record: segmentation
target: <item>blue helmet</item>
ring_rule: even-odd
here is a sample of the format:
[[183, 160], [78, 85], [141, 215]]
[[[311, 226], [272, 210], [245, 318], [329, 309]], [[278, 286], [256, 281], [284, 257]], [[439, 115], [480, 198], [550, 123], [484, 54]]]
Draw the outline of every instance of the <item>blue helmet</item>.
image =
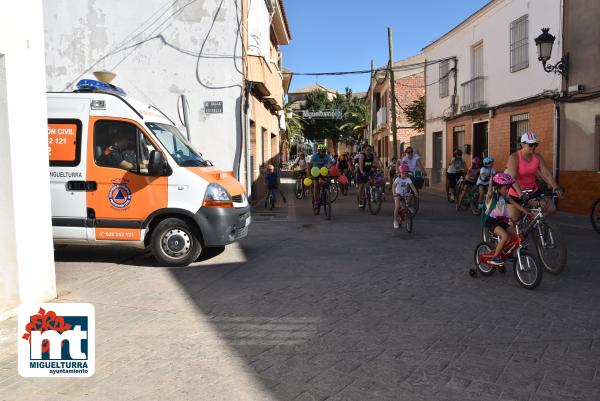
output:
[[483, 161], [484, 166], [486, 166], [486, 167], [490, 165], [494, 162], [494, 159], [492, 157], [488, 156], [489, 157], [485, 157]]

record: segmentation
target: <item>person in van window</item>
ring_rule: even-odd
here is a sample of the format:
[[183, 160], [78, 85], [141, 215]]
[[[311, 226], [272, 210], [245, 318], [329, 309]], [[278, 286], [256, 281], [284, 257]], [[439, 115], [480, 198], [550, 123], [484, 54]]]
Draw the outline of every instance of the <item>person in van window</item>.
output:
[[137, 167], [137, 159], [135, 149], [135, 143], [129, 135], [115, 135], [112, 145], [108, 146], [102, 153], [101, 160], [104, 165], [128, 170], [135, 170]]

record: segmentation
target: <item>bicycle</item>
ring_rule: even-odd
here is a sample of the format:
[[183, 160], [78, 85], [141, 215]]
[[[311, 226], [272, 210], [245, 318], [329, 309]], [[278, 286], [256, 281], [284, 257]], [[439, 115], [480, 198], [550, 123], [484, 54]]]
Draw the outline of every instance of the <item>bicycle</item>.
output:
[[412, 211], [413, 217], [416, 216], [419, 209], [419, 191], [423, 186], [423, 173], [417, 170], [417, 171], [409, 173], [409, 177], [410, 177], [417, 191], [416, 193], [412, 192], [412, 188], [409, 189], [413, 195], [410, 199], [410, 203], [409, 207]]
[[[520, 230], [519, 224], [515, 224], [517, 235], [512, 237], [511, 239], [501, 251], [501, 258], [512, 261], [515, 277], [518, 283], [525, 288], [530, 289], [534, 289], [541, 283], [544, 269], [538, 265], [533, 255], [524, 249], [525, 239], [528, 232]], [[497, 266], [489, 263], [494, 256], [495, 252], [495, 245], [488, 242], [481, 242], [476, 247], [474, 253], [474, 258], [475, 268], [469, 270], [469, 274], [473, 277], [476, 277], [478, 272], [485, 276], [491, 276], [496, 270], [500, 270], [503, 274], [505, 270], [504, 266]]]
[[450, 192], [447, 192], [447, 200], [450, 204], [451, 203], [457, 202], [459, 194], [459, 189], [464, 179], [464, 172], [461, 172], [461, 176], [456, 180], [454, 187], [450, 186]]
[[460, 199], [460, 194], [457, 202], [457, 211], [460, 212], [462, 208], [465, 210], [470, 209], [471, 213], [475, 216], [481, 215], [481, 210], [479, 207], [479, 189], [477, 185], [473, 184], [469, 186], [469, 187], [466, 193]]
[[596, 232], [600, 234], [600, 198], [598, 198], [593, 204], [591, 209], [590, 216], [591, 223]]
[[296, 172], [294, 173], [296, 176], [295, 195], [297, 199], [301, 199], [307, 195], [307, 189], [304, 184], [304, 179], [306, 178], [306, 174], [301, 172]]
[[[382, 200], [381, 191], [378, 185], [370, 179], [364, 184], [364, 188], [363, 192], [365, 201], [368, 205], [370, 213], [373, 215], [377, 215], [381, 209], [382, 204]], [[360, 209], [365, 210], [364, 202]], [[359, 197], [358, 193], [356, 197]], [[360, 203], [360, 197], [359, 200]]]
[[313, 213], [316, 215], [320, 214], [321, 205], [323, 207], [327, 220], [331, 220], [332, 216], [332, 211], [331, 188], [331, 177], [327, 176], [323, 176], [318, 178], [317, 178], [320, 191], [319, 202], [313, 206]]
[[402, 206], [400, 212], [401, 223], [403, 223], [405, 228], [408, 233], [413, 233], [413, 222], [414, 214], [409, 205], [410, 203], [410, 199], [415, 196], [411, 194], [404, 195], [404, 202], [402, 202]]
[[269, 190], [269, 193], [267, 199], [266, 205], [269, 209], [271, 211], [274, 209], [276, 201], [276, 197], [274, 191], [275, 190]]
[[[533, 236], [539, 261], [547, 272], [555, 275], [561, 273], [564, 269], [566, 265], [567, 255], [566, 244], [558, 227], [554, 223], [548, 222], [543, 214], [542, 209], [538, 200], [532, 199], [526, 207], [535, 215], [529, 222], [526, 215], [520, 220], [523, 224], [523, 238], [527, 238], [530, 233]], [[496, 243], [497, 239], [488, 229], [484, 227], [482, 236], [485, 242]], [[538, 202], [538, 207], [532, 207], [534, 202]], [[552, 200], [556, 198], [557, 194], [552, 194]], [[524, 247], [527, 247], [527, 241], [524, 241]], [[533, 191], [522, 191], [526, 194]]]

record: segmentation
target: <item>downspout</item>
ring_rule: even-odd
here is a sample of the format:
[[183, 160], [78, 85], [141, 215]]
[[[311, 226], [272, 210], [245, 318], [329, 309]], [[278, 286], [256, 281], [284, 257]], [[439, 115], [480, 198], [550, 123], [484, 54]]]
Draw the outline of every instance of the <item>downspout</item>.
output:
[[246, 148], [246, 189], [249, 200], [251, 196], [251, 187], [252, 183], [253, 171], [251, 164], [251, 143], [250, 112], [250, 101], [252, 86], [252, 82], [248, 80], [247, 84], [245, 102], [245, 126], [246, 136], [245, 140]]
[[560, 103], [558, 98], [555, 98], [555, 107], [554, 112], [555, 116], [554, 143], [554, 159], [553, 161], [554, 165], [553, 172], [553, 176], [558, 184], [559, 179], [560, 147], [560, 125], [561, 121], [560, 116]]

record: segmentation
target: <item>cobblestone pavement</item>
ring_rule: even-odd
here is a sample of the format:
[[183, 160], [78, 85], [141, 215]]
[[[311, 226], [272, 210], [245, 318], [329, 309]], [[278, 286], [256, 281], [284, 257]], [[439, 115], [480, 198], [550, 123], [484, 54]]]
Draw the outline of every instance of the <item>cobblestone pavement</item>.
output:
[[323, 400], [477, 400], [596, 401], [600, 399], [600, 237], [576, 218], [557, 216], [569, 247], [568, 267], [560, 276], [545, 275], [541, 287], [531, 292], [519, 287], [509, 267], [508, 273], [473, 279], [468, 276], [479, 231], [478, 218], [458, 213], [439, 196], [424, 192], [413, 235], [392, 229], [390, 200], [377, 217], [357, 211], [353, 197], [342, 198], [334, 204], [333, 222], [311, 213], [307, 200], [290, 200], [272, 212], [257, 209], [248, 239], [208, 255], [192, 267], [173, 269], [157, 267], [148, 253], [123, 249], [70, 247], [56, 251], [59, 302], [92, 302], [97, 309], [97, 368], [93, 379], [22, 379], [16, 372], [16, 319], [0, 322], [0, 400]]

